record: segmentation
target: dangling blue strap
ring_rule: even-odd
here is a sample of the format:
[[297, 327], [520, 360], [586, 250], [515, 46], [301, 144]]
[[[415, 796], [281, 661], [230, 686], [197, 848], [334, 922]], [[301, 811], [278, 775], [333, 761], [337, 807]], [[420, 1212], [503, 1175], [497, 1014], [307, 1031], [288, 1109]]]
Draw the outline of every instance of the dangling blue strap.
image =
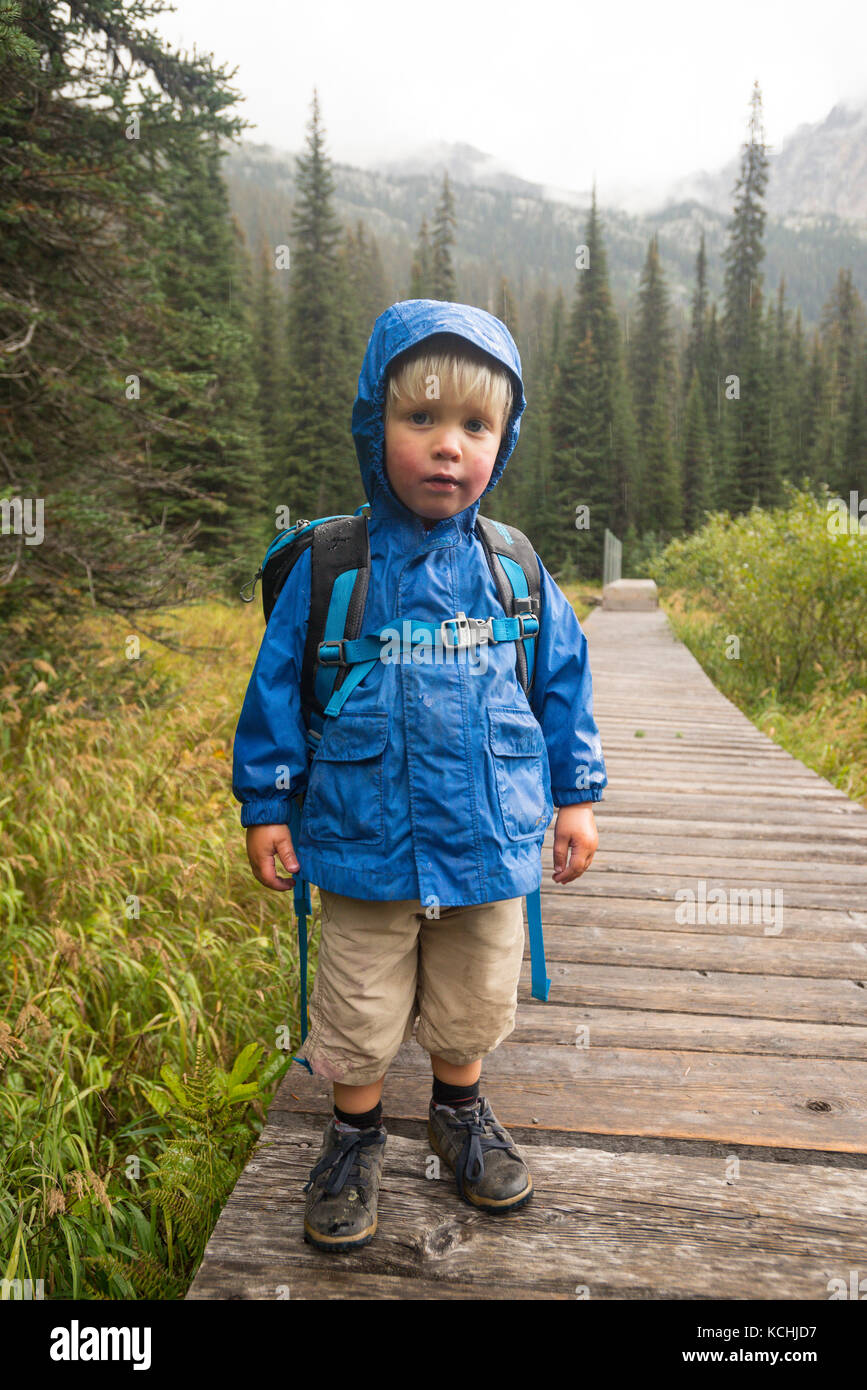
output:
[[[307, 920], [312, 911], [308, 881], [296, 873], [293, 894], [297, 923], [299, 954], [300, 988], [300, 1015], [301, 1043], [304, 1043], [308, 1030], [307, 1001], [307, 955], [308, 947]], [[300, 830], [302, 796], [296, 796], [290, 804], [289, 825], [293, 846], [297, 846]], [[305, 1067], [312, 1077], [314, 1071], [306, 1058], [293, 1054], [293, 1059]]]
[[351, 692], [377, 663], [379, 654], [375, 659], [364, 661], [354, 665], [354, 669], [348, 674], [340, 688], [334, 691], [324, 711], [325, 715], [330, 716], [337, 715]]
[[542, 929], [540, 888], [526, 896], [531, 955], [531, 997], [547, 1002], [551, 981], [547, 976]]

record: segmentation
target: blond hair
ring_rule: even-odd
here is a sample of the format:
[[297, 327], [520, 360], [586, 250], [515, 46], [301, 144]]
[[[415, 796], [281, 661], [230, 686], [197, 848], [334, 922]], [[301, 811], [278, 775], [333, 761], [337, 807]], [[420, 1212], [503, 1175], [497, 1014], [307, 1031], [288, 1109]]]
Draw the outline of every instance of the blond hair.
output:
[[[507, 370], [497, 365], [489, 355], [469, 342], [446, 335], [435, 335], [400, 357], [389, 370], [384, 400], [385, 420], [400, 401], [418, 402], [421, 409], [425, 402], [445, 394], [462, 404], [471, 398], [501, 423], [501, 436], [506, 430], [513, 404], [513, 386]], [[452, 338], [453, 345], [444, 342], [441, 346], [431, 345], [437, 339]]]

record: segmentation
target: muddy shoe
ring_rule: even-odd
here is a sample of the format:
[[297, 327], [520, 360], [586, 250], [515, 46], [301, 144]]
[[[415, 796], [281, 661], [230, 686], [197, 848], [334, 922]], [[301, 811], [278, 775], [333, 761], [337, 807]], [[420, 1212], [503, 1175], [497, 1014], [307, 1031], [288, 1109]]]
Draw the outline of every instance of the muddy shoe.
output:
[[456, 1175], [458, 1193], [467, 1203], [492, 1213], [501, 1214], [513, 1211], [527, 1203], [533, 1194], [532, 1179], [509, 1134], [497, 1121], [485, 1098], [480, 1096], [477, 1101], [453, 1110], [437, 1106], [431, 1100], [428, 1124], [428, 1136], [434, 1151]]
[[363, 1246], [371, 1240], [377, 1228], [378, 1194], [387, 1132], [383, 1126], [341, 1131], [332, 1115], [325, 1129], [319, 1160], [313, 1168], [303, 1189], [308, 1195], [305, 1213], [304, 1240], [320, 1249], [339, 1252]]

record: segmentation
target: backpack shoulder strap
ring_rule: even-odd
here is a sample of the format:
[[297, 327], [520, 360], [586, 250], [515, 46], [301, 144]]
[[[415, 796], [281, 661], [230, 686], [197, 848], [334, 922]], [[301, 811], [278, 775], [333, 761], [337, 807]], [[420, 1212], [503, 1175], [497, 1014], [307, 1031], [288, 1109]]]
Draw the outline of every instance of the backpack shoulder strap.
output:
[[[530, 541], [519, 529], [477, 514], [475, 525], [483, 544], [487, 560], [496, 585], [499, 597], [507, 616], [515, 616], [521, 613], [533, 614], [541, 620], [541, 579], [537, 557]], [[534, 670], [535, 634], [516, 644], [516, 662], [518, 679], [527, 695], [532, 687]]]
[[304, 721], [314, 747], [322, 731], [325, 707], [334, 689], [339, 688], [347, 674], [348, 667], [322, 666], [319, 661], [319, 646], [324, 640], [353, 639], [360, 635], [367, 595], [370, 571], [370, 557], [367, 516], [363, 513], [332, 518], [316, 526], [311, 545], [311, 593], [309, 617], [301, 680], [301, 704]]

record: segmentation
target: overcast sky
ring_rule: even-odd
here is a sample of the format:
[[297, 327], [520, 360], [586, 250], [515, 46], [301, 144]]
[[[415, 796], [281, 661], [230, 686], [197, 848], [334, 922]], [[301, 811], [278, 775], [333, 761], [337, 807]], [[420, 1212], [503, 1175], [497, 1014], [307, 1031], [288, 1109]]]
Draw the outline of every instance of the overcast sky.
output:
[[744, 140], [752, 82], [758, 77], [763, 96], [766, 141], [775, 148], [801, 123], [822, 120], [836, 102], [867, 103], [867, 6], [857, 0], [734, 0], [698, 6], [695, 0], [596, 1], [591, 14], [576, 0], [503, 0], [483, 5], [473, 0], [308, 0], [308, 4], [264, 0], [175, 0], [175, 11], [150, 21], [175, 47], [214, 53], [215, 62], [238, 68], [232, 83], [244, 93], [241, 113], [256, 124], [243, 138], [297, 151], [303, 145], [314, 85], [318, 87], [329, 155], [336, 160], [363, 163], [440, 140], [473, 144], [527, 179], [581, 191], [595, 178], [602, 203], [624, 188], [656, 185], [703, 168], [713, 171], [735, 155]]

